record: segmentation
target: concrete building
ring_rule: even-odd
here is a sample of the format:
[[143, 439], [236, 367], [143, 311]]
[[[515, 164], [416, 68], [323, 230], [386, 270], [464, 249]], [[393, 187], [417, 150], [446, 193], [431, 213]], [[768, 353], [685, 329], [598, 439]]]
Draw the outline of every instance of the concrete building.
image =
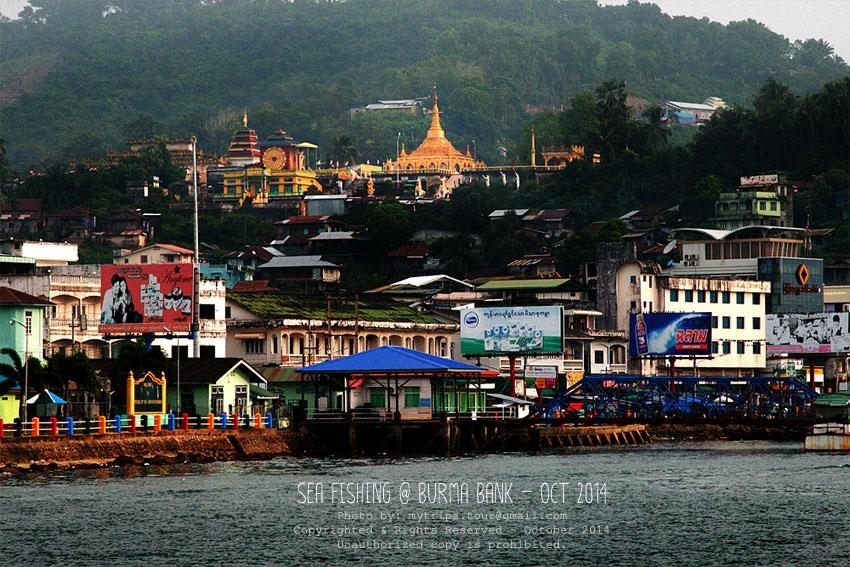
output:
[[387, 345], [402, 346], [437, 356], [453, 357], [452, 338], [459, 330], [459, 324], [448, 323], [428, 313], [421, 312], [391, 300], [327, 298], [315, 295], [295, 295], [272, 291], [229, 292], [226, 299], [227, 335], [226, 356], [240, 357], [253, 365], [279, 365], [299, 367]]
[[0, 243], [0, 254], [34, 259], [37, 267], [65, 266], [79, 260], [77, 244], [26, 240], [9, 239]]
[[802, 256], [805, 231], [798, 228], [766, 226], [750, 226], [733, 230], [726, 230], [695, 228], [680, 228], [672, 231], [672, 237], [676, 242], [677, 256], [681, 259], [666, 270], [672, 276], [754, 278], [758, 277], [759, 258], [778, 257], [798, 258]]
[[[675, 367], [683, 372], [719, 375], [756, 375], [766, 368], [766, 308], [771, 288], [770, 282], [739, 279], [714, 279], [699, 277], [684, 277], [662, 274], [658, 266], [638, 261], [624, 263], [617, 271], [617, 328], [629, 334], [629, 318], [632, 313], [677, 312], [710, 312], [712, 316], [712, 357], [675, 362]], [[652, 374], [664, 374], [670, 371], [669, 361], [663, 358], [632, 365], [632, 370]]]
[[170, 244], [153, 244], [121, 255], [114, 260], [114, 264], [160, 264], [183, 263], [194, 263], [194, 251], [186, 248]]

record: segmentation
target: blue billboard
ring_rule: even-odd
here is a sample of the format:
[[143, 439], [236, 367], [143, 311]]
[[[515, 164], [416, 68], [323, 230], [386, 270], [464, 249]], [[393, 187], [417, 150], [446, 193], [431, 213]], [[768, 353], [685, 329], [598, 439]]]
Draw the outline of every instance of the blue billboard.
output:
[[690, 356], [711, 354], [711, 312], [706, 312], [690, 313], [661, 313], [631, 314], [630, 319], [630, 355], [635, 356]]

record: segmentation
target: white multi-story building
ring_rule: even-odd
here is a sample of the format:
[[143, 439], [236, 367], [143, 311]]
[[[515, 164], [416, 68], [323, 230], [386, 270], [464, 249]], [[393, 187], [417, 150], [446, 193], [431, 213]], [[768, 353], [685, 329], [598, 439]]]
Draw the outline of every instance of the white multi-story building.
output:
[[[741, 376], [758, 374], [766, 368], [766, 306], [772, 284], [763, 281], [734, 279], [716, 279], [696, 277], [680, 277], [663, 274], [656, 264], [633, 261], [622, 265], [617, 272], [617, 328], [629, 333], [629, 318], [632, 313], [677, 312], [710, 312], [712, 317], [712, 356], [708, 358], [697, 358], [676, 361], [675, 368], [687, 373]], [[668, 359], [655, 359], [633, 367], [645, 373], [667, 374], [670, 370]]]

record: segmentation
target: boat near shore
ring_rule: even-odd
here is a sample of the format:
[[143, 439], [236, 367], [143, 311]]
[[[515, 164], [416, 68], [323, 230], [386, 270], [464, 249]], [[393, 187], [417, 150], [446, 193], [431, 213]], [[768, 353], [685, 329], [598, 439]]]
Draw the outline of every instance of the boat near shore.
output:
[[850, 453], [850, 392], [840, 392], [842, 393], [827, 394], [820, 396], [814, 403], [815, 418], [816, 422], [811, 431], [805, 438], [805, 450], [815, 452], [843, 452]]

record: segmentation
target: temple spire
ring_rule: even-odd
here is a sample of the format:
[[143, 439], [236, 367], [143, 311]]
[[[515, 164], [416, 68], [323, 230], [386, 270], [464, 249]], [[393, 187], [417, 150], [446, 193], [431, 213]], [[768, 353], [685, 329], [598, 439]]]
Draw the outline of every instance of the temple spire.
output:
[[243, 117], [242, 119], [243, 127], [246, 128], [248, 127], [248, 120], [247, 109], [243, 109]]
[[433, 85], [433, 95], [434, 103], [432, 108], [431, 125], [427, 134], [427, 138], [445, 138], [445, 134], [441, 126], [438, 102], [438, 97], [436, 88], [436, 84]]

